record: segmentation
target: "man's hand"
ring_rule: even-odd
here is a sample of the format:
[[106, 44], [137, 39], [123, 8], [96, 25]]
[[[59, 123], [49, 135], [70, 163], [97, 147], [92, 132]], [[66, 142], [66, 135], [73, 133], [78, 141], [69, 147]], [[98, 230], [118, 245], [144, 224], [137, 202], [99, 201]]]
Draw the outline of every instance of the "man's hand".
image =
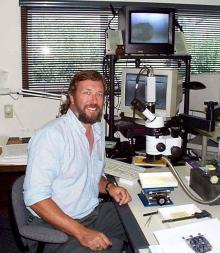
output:
[[109, 195], [118, 203], [120, 204], [118, 205], [126, 204], [131, 201], [131, 197], [127, 190], [125, 188], [111, 184], [109, 187]]
[[98, 231], [93, 230], [86, 228], [84, 228], [79, 237], [78, 238], [78, 239], [83, 246], [87, 247], [91, 250], [96, 251], [100, 251], [108, 248], [112, 246], [112, 242], [102, 233]]
[[30, 207], [43, 219], [47, 222], [51, 224], [58, 229], [63, 231], [74, 237], [84, 246], [94, 251], [100, 251], [112, 246], [112, 242], [102, 233], [97, 231], [86, 228], [86, 227], [70, 217], [63, 212], [51, 198], [37, 202]]

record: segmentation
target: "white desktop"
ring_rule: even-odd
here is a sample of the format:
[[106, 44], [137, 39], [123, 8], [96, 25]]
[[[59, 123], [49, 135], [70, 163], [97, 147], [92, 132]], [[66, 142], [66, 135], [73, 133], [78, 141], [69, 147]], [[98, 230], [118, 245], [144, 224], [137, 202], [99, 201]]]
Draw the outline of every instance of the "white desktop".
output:
[[[220, 206], [216, 205], [212, 206], [200, 204], [193, 201], [187, 196], [183, 190], [180, 185], [172, 192], [170, 197], [173, 202], [173, 207], [175, 208], [183, 205], [189, 208], [193, 203], [193, 208], [201, 210], [206, 210], [212, 214], [212, 218], [205, 217], [207, 218], [198, 219], [194, 218], [190, 219], [172, 222], [163, 222], [160, 213], [161, 212], [147, 216], [143, 216], [143, 214], [154, 212], [161, 208], [165, 208], [169, 206], [159, 206], [145, 207], [140, 199], [137, 194], [141, 192], [142, 189], [138, 183], [132, 185], [124, 184], [120, 182], [119, 184], [124, 187], [127, 188], [132, 197], [132, 201], [128, 205], [146, 239], [149, 244], [150, 248], [154, 249], [154, 245], [156, 245], [154, 251], [149, 251], [148, 247], [135, 249], [135, 252], [141, 252], [145, 253], [150, 252], [178, 252], [176, 251], [157, 251], [160, 247], [159, 242], [164, 238], [169, 237], [169, 235], [173, 235], [173, 244], [174, 245], [170, 244], [170, 240], [166, 241], [165, 245], [160, 249], [171, 248], [175, 248], [174, 242], [179, 240], [181, 233], [185, 233], [185, 225], [189, 226], [187, 235], [198, 233], [201, 231], [203, 233], [205, 228], [207, 227], [206, 236], [209, 232], [208, 237], [211, 243], [216, 247], [220, 246], [213, 233], [213, 237], [209, 237], [212, 235], [212, 230], [215, 231], [220, 228], [220, 224], [219, 220], [220, 216]], [[185, 166], [180, 166], [176, 168], [178, 173], [186, 186], [189, 182], [189, 174], [190, 170]], [[151, 169], [147, 169], [147, 172], [164, 171], [168, 170], [165, 168], [155, 168]], [[190, 248], [186, 251], [181, 251], [182, 248], [179, 248], [179, 252], [192, 252]], [[135, 229], [131, 229], [130, 233], [135, 234]], [[179, 247], [187, 248], [187, 245], [181, 245]], [[132, 223], [131, 218], [126, 223]], [[172, 234], [173, 229], [176, 232]], [[218, 252], [216, 251], [209, 251], [212, 252]], [[200, 225], [204, 224], [204, 226]]]

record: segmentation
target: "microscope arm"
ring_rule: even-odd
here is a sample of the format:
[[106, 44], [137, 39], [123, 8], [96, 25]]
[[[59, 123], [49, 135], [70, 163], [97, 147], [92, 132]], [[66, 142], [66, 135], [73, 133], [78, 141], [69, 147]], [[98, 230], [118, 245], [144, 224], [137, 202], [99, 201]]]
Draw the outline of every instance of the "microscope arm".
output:
[[211, 132], [215, 130], [215, 120], [216, 120], [219, 109], [216, 102], [209, 101], [204, 103], [207, 107], [206, 114], [206, 118], [199, 117], [186, 114], [179, 114], [179, 117], [181, 121], [181, 123], [184, 129], [185, 129], [188, 131], [195, 129], [198, 129], [206, 131]]
[[196, 129], [198, 129], [206, 131], [211, 132], [215, 130], [215, 120], [213, 119], [208, 119], [199, 117], [186, 114], [179, 114], [179, 117], [181, 121], [181, 125], [184, 126], [182, 127], [188, 131]]

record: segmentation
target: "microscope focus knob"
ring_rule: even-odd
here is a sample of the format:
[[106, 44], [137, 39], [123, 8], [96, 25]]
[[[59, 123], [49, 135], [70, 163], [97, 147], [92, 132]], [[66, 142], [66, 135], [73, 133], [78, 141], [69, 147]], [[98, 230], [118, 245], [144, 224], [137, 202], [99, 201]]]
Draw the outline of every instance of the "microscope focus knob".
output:
[[163, 143], [159, 143], [156, 145], [156, 149], [160, 152], [161, 152], [165, 151], [166, 147], [167, 146]]

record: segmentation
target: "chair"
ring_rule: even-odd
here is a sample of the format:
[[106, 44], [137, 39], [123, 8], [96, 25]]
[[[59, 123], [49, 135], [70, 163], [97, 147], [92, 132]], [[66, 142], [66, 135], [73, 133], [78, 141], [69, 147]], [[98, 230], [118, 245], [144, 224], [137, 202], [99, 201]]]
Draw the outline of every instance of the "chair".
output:
[[23, 189], [24, 175], [20, 177], [14, 182], [14, 183], [12, 187], [12, 193], [11, 197], [12, 203], [12, 208], [15, 221], [19, 234], [20, 234], [22, 243], [25, 248], [29, 248], [27, 246], [27, 239], [30, 239], [38, 242], [37, 253], [42, 252], [43, 252], [44, 247], [45, 243], [64, 243], [68, 240], [68, 236], [63, 232], [52, 228], [47, 228], [40, 225], [35, 225], [27, 224], [28, 217], [30, 216], [30, 213], [25, 206], [23, 198]]

